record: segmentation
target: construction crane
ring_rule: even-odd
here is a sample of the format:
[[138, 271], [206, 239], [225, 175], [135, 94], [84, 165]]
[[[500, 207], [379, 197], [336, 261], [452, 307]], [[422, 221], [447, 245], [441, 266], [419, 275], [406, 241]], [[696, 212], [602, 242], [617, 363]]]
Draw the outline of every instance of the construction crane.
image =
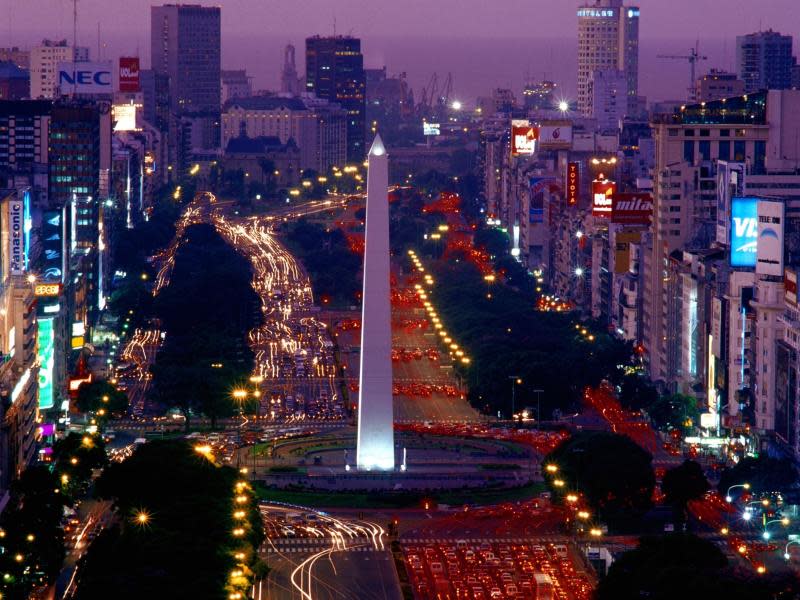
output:
[[702, 60], [708, 60], [708, 56], [700, 55], [699, 50], [699, 39], [694, 48], [691, 48], [688, 55], [658, 55], [658, 58], [678, 60], [685, 60], [689, 62], [690, 66], [690, 84], [688, 89], [689, 93], [689, 100], [693, 102], [696, 101], [696, 92], [695, 88], [697, 63]]

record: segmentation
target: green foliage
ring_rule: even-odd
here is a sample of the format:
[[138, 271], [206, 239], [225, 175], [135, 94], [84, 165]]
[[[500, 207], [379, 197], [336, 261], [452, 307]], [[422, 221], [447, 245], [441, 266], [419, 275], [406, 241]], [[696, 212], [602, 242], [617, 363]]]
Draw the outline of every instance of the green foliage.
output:
[[0, 517], [0, 526], [3, 532], [0, 543], [3, 550], [0, 554], [0, 573], [7, 575], [0, 579], [0, 590], [4, 599], [25, 600], [33, 587], [52, 582], [60, 569], [65, 555], [63, 531], [61, 527], [64, 500], [57, 477], [44, 466], [35, 466], [27, 469], [12, 486], [10, 502]]
[[[714, 543], [687, 534], [672, 534], [667, 536], [642, 538], [637, 549], [626, 552], [611, 565], [608, 575], [600, 583], [595, 595], [595, 600], [638, 600], [645, 597], [651, 600], [672, 600], [676, 598], [723, 598], [727, 600], [765, 600], [779, 598], [793, 598], [798, 589], [798, 583], [790, 577], [775, 579], [760, 578], [756, 580], [730, 568], [724, 554]], [[789, 594], [785, 596], [776, 595], [778, 589]]]
[[188, 427], [190, 412], [201, 412], [210, 418], [213, 426], [217, 418], [230, 415], [235, 411], [229, 393], [237, 383], [246, 379], [253, 367], [253, 355], [247, 343], [247, 334], [260, 320], [259, 299], [252, 288], [250, 264], [223, 240], [211, 225], [193, 225], [184, 232], [186, 240], [176, 254], [175, 265], [169, 286], [160, 293], [155, 302], [155, 310], [167, 333], [164, 345], [157, 355], [153, 369], [156, 397], [165, 407], [178, 407], [187, 418]]
[[796, 469], [790, 461], [783, 459], [777, 459], [762, 455], [757, 458], [747, 457], [743, 459], [733, 467], [724, 470], [720, 478], [718, 488], [723, 495], [727, 492], [728, 486], [746, 483], [750, 484], [750, 492], [756, 495], [778, 492], [786, 492], [789, 488], [796, 487], [798, 482], [798, 474]]
[[709, 485], [702, 468], [697, 462], [686, 460], [681, 465], [668, 470], [665, 474], [662, 483], [662, 490], [666, 497], [666, 501], [673, 506], [678, 523], [685, 523], [687, 505], [689, 501], [699, 499], [708, 491]]
[[94, 380], [96, 381], [82, 383], [78, 389], [78, 394], [76, 402], [77, 409], [84, 413], [91, 412], [97, 412], [101, 410], [105, 411], [105, 415], [99, 415], [99, 418], [107, 418], [112, 415], [117, 415], [124, 414], [128, 407], [129, 401], [126, 393], [117, 389], [117, 388], [104, 380]]
[[74, 432], [56, 442], [53, 448], [53, 459], [55, 471], [59, 476], [67, 474], [70, 490], [89, 482], [93, 470], [106, 466], [107, 460], [104, 441], [100, 435], [79, 434]]
[[346, 237], [339, 228], [328, 232], [320, 225], [312, 223], [305, 219], [300, 219], [289, 227], [287, 238], [288, 245], [303, 264], [310, 277], [316, 297], [327, 298], [330, 304], [348, 306], [360, 303], [362, 257], [352, 252], [348, 246]]
[[544, 464], [554, 464], [558, 466], [557, 474], [547, 474], [551, 482], [556, 479], [564, 481], [564, 487], [553, 486], [554, 493], [559, 494], [572, 490], [580, 490], [597, 515], [606, 520], [615, 520], [638, 517], [651, 508], [655, 477], [651, 464], [652, 456], [626, 436], [603, 432], [580, 432], [565, 441], [545, 458]]
[[[255, 551], [264, 539], [263, 529], [254, 498], [248, 487], [236, 492], [237, 473], [233, 469], [217, 466], [199, 454], [184, 440], [174, 441], [153, 441], [139, 447], [132, 457], [121, 463], [111, 465], [97, 481], [96, 491], [101, 498], [113, 500], [119, 516], [119, 524], [97, 538], [79, 565], [78, 596], [79, 600], [109, 597], [109, 591], [113, 589], [113, 597], [120, 600], [148, 598], [203, 598], [211, 600], [228, 598], [226, 585], [230, 571], [240, 562], [234, 555], [243, 551], [245, 572], [251, 566], [263, 571]], [[234, 519], [234, 510], [246, 510], [245, 519]], [[246, 532], [238, 538], [233, 535], [234, 527], [242, 527]], [[240, 493], [248, 498], [245, 504], [236, 503], [235, 497]], [[144, 524], [137, 519], [140, 514], [148, 515]]]

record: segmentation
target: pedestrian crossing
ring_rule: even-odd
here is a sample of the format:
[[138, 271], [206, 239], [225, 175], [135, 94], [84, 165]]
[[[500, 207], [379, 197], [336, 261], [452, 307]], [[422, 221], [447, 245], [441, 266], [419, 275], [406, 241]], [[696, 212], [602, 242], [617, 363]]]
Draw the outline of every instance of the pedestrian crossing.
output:
[[423, 544], [454, 544], [457, 542], [463, 542], [469, 545], [501, 543], [508, 544], [540, 544], [551, 543], [555, 541], [563, 541], [565, 537], [557, 535], [550, 536], [538, 536], [534, 538], [505, 538], [501, 537], [483, 538], [456, 537], [444, 538], [401, 538], [400, 543], [406, 545], [412, 544], [416, 545]]
[[259, 549], [260, 554], [271, 554], [316, 553], [335, 547], [337, 552], [381, 552], [386, 549], [376, 549], [372, 542], [364, 538], [344, 541], [346, 545], [342, 548], [341, 541], [330, 537], [321, 537], [319, 538], [277, 538], [266, 541]]

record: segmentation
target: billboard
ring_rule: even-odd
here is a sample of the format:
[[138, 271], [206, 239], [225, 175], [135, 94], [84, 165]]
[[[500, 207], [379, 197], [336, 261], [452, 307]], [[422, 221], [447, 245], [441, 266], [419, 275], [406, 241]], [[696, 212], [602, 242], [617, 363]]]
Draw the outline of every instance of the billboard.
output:
[[575, 205], [578, 203], [580, 188], [580, 171], [578, 162], [569, 162], [567, 165], [566, 190], [566, 199], [568, 205]]
[[652, 195], [649, 193], [616, 193], [612, 199], [612, 222], [631, 225], [649, 225], [652, 216], [653, 206]]
[[441, 133], [441, 127], [439, 123], [433, 123], [423, 122], [423, 134], [426, 136], [439, 136]]
[[759, 200], [757, 209], [758, 219], [758, 231], [756, 261], [756, 273], [766, 275], [779, 277], [783, 275], [784, 249], [784, 203], [779, 201]]
[[61, 211], [45, 211], [42, 216], [41, 238], [42, 242], [42, 270], [39, 278], [47, 282], [62, 282], [64, 253], [63, 244], [63, 220]]
[[631, 244], [637, 244], [641, 243], [641, 230], [635, 231], [622, 231], [617, 233], [615, 237], [614, 274], [622, 274], [628, 272], [630, 268], [630, 258], [631, 254], [630, 249]]
[[59, 63], [58, 70], [60, 91], [62, 95], [78, 94], [83, 95], [111, 95], [113, 91], [112, 69], [110, 61], [95, 62]]
[[716, 238], [718, 243], [726, 245], [730, 242], [729, 225], [729, 217], [732, 197], [740, 197], [744, 195], [745, 173], [745, 165], [741, 163], [731, 163], [724, 161], [718, 161], [717, 168], [717, 215]]
[[9, 251], [10, 269], [12, 275], [20, 275], [24, 273], [25, 261], [24, 238], [24, 208], [23, 201], [18, 199], [13, 199], [8, 204]]
[[797, 293], [797, 270], [787, 268], [784, 272], [785, 302], [796, 307], [798, 302]]
[[37, 359], [40, 366], [38, 376], [39, 410], [48, 409], [54, 406], [53, 380], [55, 357], [55, 342], [54, 317], [43, 318], [39, 316], [38, 321], [38, 340]]
[[613, 210], [613, 198], [616, 193], [616, 183], [609, 180], [604, 180], [600, 181], [596, 180], [592, 182], [592, 216], [606, 219], [611, 218]]
[[568, 122], [563, 123], [542, 123], [539, 128], [539, 144], [541, 149], [569, 149], [572, 145], [572, 125]]
[[536, 144], [539, 137], [539, 131], [537, 127], [532, 126], [528, 120], [511, 120], [511, 156], [533, 155], [536, 150]]
[[112, 112], [114, 124], [113, 131], [116, 132], [137, 131], [137, 126], [136, 116], [137, 110], [137, 105], [133, 104], [116, 104], [112, 106]]
[[140, 80], [139, 78], [140, 66], [138, 57], [120, 57], [119, 62], [119, 91], [122, 92], [134, 93], [140, 91]]
[[758, 238], [758, 199], [751, 197], [736, 197], [731, 199], [730, 246], [730, 262], [732, 267], [751, 268], [756, 266]]

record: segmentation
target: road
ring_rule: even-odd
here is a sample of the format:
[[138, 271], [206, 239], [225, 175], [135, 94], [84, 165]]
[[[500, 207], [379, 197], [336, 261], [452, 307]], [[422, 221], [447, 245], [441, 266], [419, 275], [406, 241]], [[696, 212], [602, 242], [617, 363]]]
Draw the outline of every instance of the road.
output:
[[268, 504], [262, 504], [260, 508], [268, 537], [261, 550], [271, 569], [267, 580], [256, 584], [253, 597], [274, 600], [402, 600], [392, 557], [383, 528], [373, 521], [353, 518], [342, 518], [305, 508]]

